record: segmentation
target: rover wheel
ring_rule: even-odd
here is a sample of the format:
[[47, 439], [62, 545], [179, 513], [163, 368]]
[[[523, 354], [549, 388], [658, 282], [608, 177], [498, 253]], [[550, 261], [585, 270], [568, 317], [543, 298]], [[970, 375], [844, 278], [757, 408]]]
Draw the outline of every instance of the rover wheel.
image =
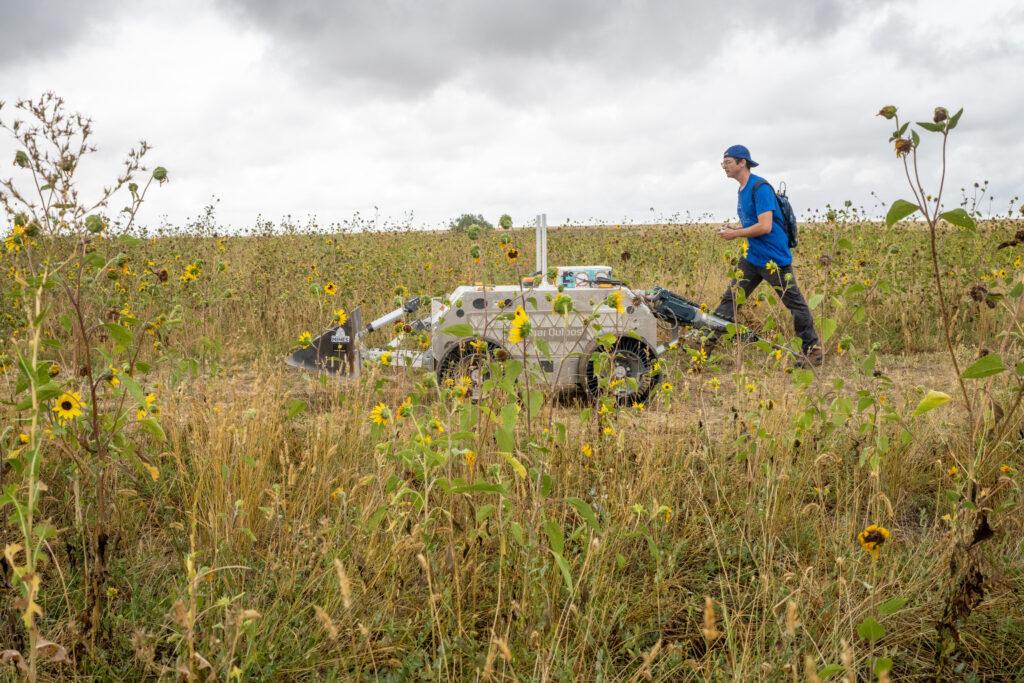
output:
[[478, 402], [482, 396], [482, 386], [489, 376], [488, 364], [494, 359], [494, 352], [498, 349], [492, 342], [485, 342], [486, 348], [476, 348], [472, 342], [466, 341], [461, 343], [448, 353], [438, 369], [438, 380], [442, 388], [456, 387], [461, 393], [464, 387], [466, 397]]
[[596, 364], [593, 355], [587, 361], [585, 380], [585, 388], [590, 396], [595, 397], [606, 395], [613, 396], [619, 404], [629, 404], [645, 401], [660, 377], [653, 372], [655, 355], [648, 345], [638, 340], [628, 337], [622, 337], [618, 341], [615, 348], [607, 352], [607, 361], [599, 359]]

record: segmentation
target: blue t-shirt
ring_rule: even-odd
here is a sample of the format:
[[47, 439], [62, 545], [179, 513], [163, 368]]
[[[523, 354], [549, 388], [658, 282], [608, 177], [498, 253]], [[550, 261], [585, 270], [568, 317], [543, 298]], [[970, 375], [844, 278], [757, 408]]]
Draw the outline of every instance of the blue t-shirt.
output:
[[768, 261], [774, 261], [780, 267], [789, 266], [792, 262], [792, 254], [788, 245], [788, 239], [781, 211], [773, 190], [766, 181], [757, 188], [756, 199], [752, 191], [756, 184], [764, 179], [751, 173], [745, 186], [738, 191], [737, 211], [739, 220], [743, 228], [751, 227], [757, 223], [759, 214], [769, 210], [773, 212], [772, 221], [772, 229], [770, 233], [748, 239], [748, 252], [745, 259], [754, 266], [764, 267]]

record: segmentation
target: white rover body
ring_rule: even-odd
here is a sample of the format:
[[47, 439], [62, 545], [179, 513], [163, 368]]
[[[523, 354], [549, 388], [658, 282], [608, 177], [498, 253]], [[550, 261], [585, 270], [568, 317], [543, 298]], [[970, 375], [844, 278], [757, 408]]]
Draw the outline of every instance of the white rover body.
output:
[[[623, 401], [643, 401], [658, 379], [654, 361], [665, 348], [657, 342], [658, 318], [668, 322], [677, 340], [680, 326], [691, 325], [724, 332], [729, 321], [702, 312], [696, 304], [661, 289], [638, 293], [612, 278], [612, 268], [602, 265], [558, 267], [555, 284], [547, 281], [547, 218], [541, 214], [536, 221], [536, 261], [539, 272], [531, 285], [460, 285], [445, 298], [431, 298], [429, 315], [409, 323], [413, 329], [430, 331], [430, 348], [420, 351], [398, 349], [400, 334], [384, 348], [362, 348], [362, 336], [406, 319], [420, 306], [417, 298], [363, 327], [359, 310], [354, 310], [345, 325], [326, 330], [307, 348], [296, 350], [286, 361], [294, 367], [346, 375], [358, 374], [364, 361], [373, 361], [390, 352], [394, 363], [436, 372], [440, 380], [469, 377], [478, 390], [492, 358], [516, 358], [543, 375], [548, 386], [556, 388], [580, 387], [592, 395], [606, 389]], [[524, 343], [508, 343], [511, 313], [521, 305], [530, 319], [531, 331]], [[562, 316], [553, 310], [553, 302], [559, 294], [572, 298], [572, 311]], [[620, 293], [622, 312], [608, 302], [611, 294]]]

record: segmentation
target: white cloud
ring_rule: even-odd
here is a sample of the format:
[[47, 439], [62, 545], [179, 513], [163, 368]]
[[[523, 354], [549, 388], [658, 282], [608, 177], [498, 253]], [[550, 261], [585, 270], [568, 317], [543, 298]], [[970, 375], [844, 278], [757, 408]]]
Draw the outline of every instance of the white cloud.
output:
[[[169, 168], [172, 182], [153, 193], [144, 218], [180, 223], [217, 195], [222, 222], [247, 227], [256, 217], [315, 216], [323, 224], [377, 212], [396, 218], [413, 211], [416, 223], [436, 225], [464, 211], [512, 214], [520, 222], [543, 210], [553, 220], [641, 220], [678, 214], [732, 216], [736, 191], [717, 166], [722, 149], [737, 141], [750, 146], [766, 178], [787, 181], [798, 210], [849, 200], [872, 207], [871, 190], [887, 200], [906, 194], [900, 166], [886, 141], [891, 127], [873, 113], [890, 102], [917, 120], [928, 118], [935, 103], [967, 110], [952, 142], [950, 187], [954, 192], [993, 171], [991, 187], [1002, 204], [1023, 188], [1024, 170], [1007, 161], [1024, 157], [1019, 114], [1024, 98], [1013, 84], [1024, 50], [1020, 38], [1024, 15], [1007, 1], [965, 7], [956, 3], [812, 4], [780, 17], [740, 2], [734, 13], [705, 4], [635, 2], [597, 5], [593, 13], [567, 3], [530, 3], [517, 23], [454, 3], [436, 19], [400, 3], [386, 3], [385, 19], [405, 19], [401, 32], [375, 34], [382, 17], [358, 4], [303, 3], [297, 16], [224, 9], [194, 1], [85, 17], [84, 29], [59, 52], [13, 61], [0, 70], [0, 100], [34, 95], [52, 88], [73, 108], [93, 116], [100, 153], [81, 171], [93, 188], [116, 174], [120, 155], [139, 137], [156, 146], [151, 159]], [[10, 168], [9, 141], [0, 140], [0, 173]], [[930, 170], [937, 159], [929, 146], [921, 159]]]

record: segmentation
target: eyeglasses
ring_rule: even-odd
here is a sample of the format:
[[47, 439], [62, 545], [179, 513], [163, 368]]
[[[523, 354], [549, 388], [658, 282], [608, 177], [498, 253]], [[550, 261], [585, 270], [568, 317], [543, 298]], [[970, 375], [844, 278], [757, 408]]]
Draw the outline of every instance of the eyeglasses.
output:
[[735, 162], [736, 161], [731, 158], [727, 157], [722, 160], [721, 165], [721, 166], [725, 166], [734, 164]]

